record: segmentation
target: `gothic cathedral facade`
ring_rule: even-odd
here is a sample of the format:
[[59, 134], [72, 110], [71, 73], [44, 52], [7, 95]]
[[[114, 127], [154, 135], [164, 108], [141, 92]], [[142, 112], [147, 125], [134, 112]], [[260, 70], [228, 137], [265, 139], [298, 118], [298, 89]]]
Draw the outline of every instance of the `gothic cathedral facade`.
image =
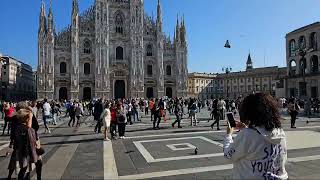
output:
[[149, 98], [166, 96], [171, 97], [187, 97], [187, 80], [188, 72], [187, 68], [188, 54], [184, 19], [178, 19], [173, 40], [164, 34], [160, 0], [158, 0], [156, 21], [144, 13], [144, 0], [95, 0], [95, 4], [79, 15], [78, 0], [73, 0], [72, 8], [71, 25], [61, 31], [56, 33], [54, 26], [52, 7], [50, 6], [48, 17], [45, 12], [45, 5], [42, 1], [40, 16], [38, 40], [37, 99], [74, 99], [87, 100], [95, 98], [129, 98], [140, 97]]

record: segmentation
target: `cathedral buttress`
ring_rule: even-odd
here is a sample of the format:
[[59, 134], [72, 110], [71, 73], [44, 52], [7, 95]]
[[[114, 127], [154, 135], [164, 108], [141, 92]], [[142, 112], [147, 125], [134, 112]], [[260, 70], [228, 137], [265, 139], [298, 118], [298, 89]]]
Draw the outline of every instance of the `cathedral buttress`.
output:
[[70, 88], [71, 98], [73, 100], [79, 99], [79, 11], [78, 0], [73, 0], [72, 4], [72, 8], [71, 27], [71, 68], [70, 72], [71, 76], [71, 84]]
[[42, 99], [45, 98], [46, 94], [45, 92], [46, 90], [46, 83], [45, 85], [46, 79], [46, 66], [45, 62], [46, 56], [46, 37], [47, 29], [46, 18], [45, 5], [43, 1], [41, 3], [41, 8], [39, 17], [39, 21], [38, 40], [38, 59], [37, 78], [37, 97], [38, 99]]
[[162, 30], [162, 23], [163, 25], [162, 18], [162, 12], [160, 2], [160, 0], [158, 0], [157, 11], [157, 22], [156, 20], [157, 30], [156, 32], [157, 36], [157, 73], [158, 71], [157, 85], [158, 97], [163, 97], [164, 95], [164, 67], [163, 63], [164, 57], [163, 58], [164, 50], [164, 38]]
[[96, 72], [95, 75], [95, 96], [103, 98], [110, 98], [110, 71], [109, 65], [110, 67], [109, 56], [110, 58], [109, 51], [110, 50], [109, 43], [110, 30], [109, 17], [109, 2], [102, 0], [96, 0], [95, 3], [95, 44], [96, 42], [95, 57]]
[[130, 3], [131, 25], [130, 23], [131, 29], [131, 35], [132, 53], [130, 65], [130, 88], [131, 92], [130, 93], [131, 97], [144, 97], [144, 44], [143, 40], [144, 18], [144, 6], [143, 1], [139, 0], [131, 0]]

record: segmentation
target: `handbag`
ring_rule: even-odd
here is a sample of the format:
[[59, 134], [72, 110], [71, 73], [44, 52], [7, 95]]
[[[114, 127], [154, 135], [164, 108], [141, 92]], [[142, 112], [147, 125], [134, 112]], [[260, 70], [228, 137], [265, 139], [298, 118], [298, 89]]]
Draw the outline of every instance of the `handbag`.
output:
[[36, 152], [38, 156], [40, 156], [44, 154], [45, 152], [45, 151], [41, 146], [40, 140], [37, 140], [36, 143]]

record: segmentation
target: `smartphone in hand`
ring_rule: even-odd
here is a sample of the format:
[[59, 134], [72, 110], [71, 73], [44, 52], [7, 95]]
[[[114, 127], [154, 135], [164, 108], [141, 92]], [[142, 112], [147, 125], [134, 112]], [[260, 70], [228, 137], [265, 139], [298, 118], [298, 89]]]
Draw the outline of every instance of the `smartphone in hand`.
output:
[[232, 128], [236, 127], [236, 121], [235, 120], [232, 112], [230, 112], [226, 114], [227, 116], [228, 121], [231, 127], [234, 127]]

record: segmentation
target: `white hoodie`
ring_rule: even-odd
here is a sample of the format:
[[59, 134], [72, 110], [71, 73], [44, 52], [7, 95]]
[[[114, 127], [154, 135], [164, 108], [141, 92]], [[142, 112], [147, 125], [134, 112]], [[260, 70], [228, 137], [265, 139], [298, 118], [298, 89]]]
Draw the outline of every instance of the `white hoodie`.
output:
[[233, 140], [231, 135], [227, 135], [224, 141], [224, 156], [233, 162], [233, 179], [287, 179], [288, 175], [285, 169], [285, 164], [287, 159], [287, 155], [286, 138], [283, 129], [275, 129], [272, 131], [266, 131], [265, 128], [261, 128], [257, 127], [256, 129], [245, 128], [238, 133], [237, 137]]

